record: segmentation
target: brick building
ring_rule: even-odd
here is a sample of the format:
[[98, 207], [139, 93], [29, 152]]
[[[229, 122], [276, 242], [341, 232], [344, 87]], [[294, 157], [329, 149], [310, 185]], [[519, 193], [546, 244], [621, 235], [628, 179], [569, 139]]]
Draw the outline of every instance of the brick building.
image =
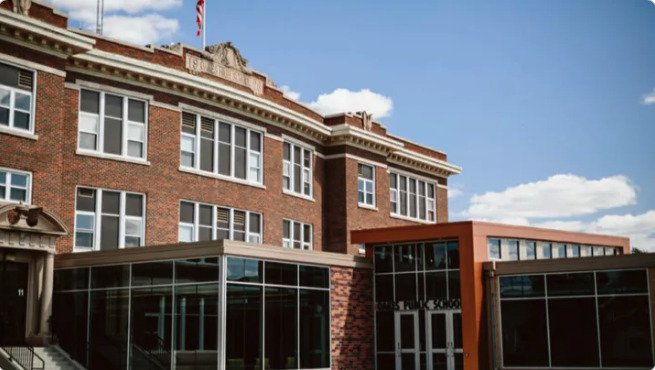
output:
[[[283, 95], [271, 78], [251, 68], [234, 44], [222, 43], [200, 50], [182, 43], [164, 47], [134, 45], [69, 28], [67, 16], [40, 1], [0, 3], [0, 237], [2, 302], [0, 306], [5, 340], [43, 343], [54, 332], [73, 359], [88, 368], [138, 368], [145, 362], [182, 367], [201, 363], [229, 368], [373, 367], [371, 303], [372, 266], [350, 239], [349, 230], [378, 227], [442, 223], [448, 220], [447, 179], [462, 169], [447, 162], [446, 154], [394, 136], [364, 111], [325, 116]], [[143, 298], [142, 320], [119, 309], [138, 306], [137, 277], [145, 266], [161, 273], [159, 291]], [[288, 334], [290, 346], [278, 346], [275, 339], [262, 333], [284, 332], [255, 307], [233, 308], [241, 299], [256, 300], [281, 322], [285, 314], [296, 334]], [[183, 326], [200, 316], [217, 324], [219, 329], [202, 339], [179, 336]], [[235, 333], [261, 329], [259, 347], [248, 348], [218, 344], [247, 338]], [[180, 284], [178, 277], [189, 268], [217, 272], [215, 278], [192, 276]], [[283, 305], [296, 299], [295, 311], [317, 309], [307, 324]], [[94, 313], [90, 318], [68, 317], [70, 307], [84, 307]], [[53, 311], [76, 325], [73, 332], [50, 318]], [[194, 287], [196, 295], [182, 298], [180, 291]], [[260, 326], [253, 328], [250, 314], [261, 318]], [[187, 319], [181, 305], [196, 312]], [[233, 320], [242, 320], [244, 327], [231, 327]], [[307, 344], [307, 335], [323, 341]], [[56, 294], [52, 303], [53, 269]], [[212, 306], [207, 291], [216, 295]]]

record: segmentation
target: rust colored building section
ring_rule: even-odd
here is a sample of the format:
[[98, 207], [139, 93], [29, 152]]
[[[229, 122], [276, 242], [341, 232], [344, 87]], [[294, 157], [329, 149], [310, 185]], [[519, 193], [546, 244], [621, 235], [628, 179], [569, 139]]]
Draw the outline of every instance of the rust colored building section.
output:
[[[468, 370], [492, 368], [489, 353], [489, 338], [490, 323], [487, 313], [487, 297], [483, 265], [497, 261], [514, 260], [519, 262], [507, 262], [522, 266], [525, 259], [525, 271], [530, 271], [529, 266], [547, 262], [551, 266], [576, 264], [578, 268], [602, 258], [612, 265], [615, 259], [604, 256], [629, 254], [629, 239], [625, 238], [471, 221], [432, 225], [384, 228], [352, 231], [351, 242], [366, 244], [366, 255], [375, 261], [376, 307], [377, 316], [396, 320], [402, 326], [403, 315], [415, 312], [417, 316], [415, 331], [423, 333], [417, 337], [417, 345], [400, 352], [394, 348], [400, 348], [398, 326], [385, 328], [378, 327], [377, 333], [384, 333], [385, 338], [378, 337], [377, 368], [413, 368], [414, 359], [401, 362], [415, 353], [417, 363], [428, 363], [437, 368], [437, 359], [425, 360], [422, 356], [449, 354], [443, 361], [453, 368], [463, 368]], [[421, 335], [427, 335], [422, 316], [443, 311], [462, 316], [447, 320], [457, 336], [459, 332], [456, 326], [461, 325], [461, 346], [453, 346], [449, 340], [447, 345], [426, 350], [419, 346]], [[408, 281], [403, 278], [409, 272], [416, 273], [416, 281]], [[397, 360], [396, 366], [383, 367]], [[443, 320], [435, 316], [432, 320]], [[395, 335], [395, 340], [387, 338]]]

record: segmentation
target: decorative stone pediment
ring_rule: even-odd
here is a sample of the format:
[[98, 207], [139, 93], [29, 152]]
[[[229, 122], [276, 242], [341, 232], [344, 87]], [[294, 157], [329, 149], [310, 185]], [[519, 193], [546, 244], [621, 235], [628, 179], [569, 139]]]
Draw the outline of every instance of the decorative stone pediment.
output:
[[11, 0], [13, 4], [13, 12], [21, 14], [27, 16], [28, 14], [29, 8], [31, 7], [32, 1], [30, 0]]
[[17, 231], [59, 236], [68, 235], [68, 229], [58, 216], [52, 212], [43, 208], [25, 205], [11, 204], [0, 205], [0, 230], [7, 231]]
[[213, 61], [227, 67], [246, 72], [250, 72], [247, 66], [248, 60], [242, 56], [239, 50], [229, 41], [206, 47], [206, 51], [210, 53]]
[[191, 73], [196, 74], [206, 73], [238, 84], [247, 87], [256, 95], [262, 95], [264, 90], [264, 82], [253, 75], [251, 69], [247, 66], [248, 60], [243, 57], [238, 49], [230, 42], [223, 42], [206, 48], [206, 52], [203, 57], [197, 56], [190, 53], [186, 54], [186, 67]]

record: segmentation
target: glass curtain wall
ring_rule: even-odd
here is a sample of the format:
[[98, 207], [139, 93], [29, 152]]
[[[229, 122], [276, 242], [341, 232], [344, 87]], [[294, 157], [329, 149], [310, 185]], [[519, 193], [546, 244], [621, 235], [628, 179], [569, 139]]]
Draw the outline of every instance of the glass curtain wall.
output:
[[329, 268], [257, 260], [251, 259], [228, 257], [226, 264], [226, 369], [275, 369], [326, 368], [330, 367], [330, 279]]
[[[219, 349], [224, 342], [225, 369], [271, 369], [330, 368], [330, 268], [230, 257], [214, 257], [84, 268], [55, 270], [53, 331], [62, 347], [77, 361], [90, 370], [119, 369], [145, 370], [180, 369], [215, 369], [219, 367]], [[221, 331], [221, 304], [225, 306], [224, 337]], [[226, 264], [226, 280], [221, 287], [223, 269], [219, 268], [221, 261]]]
[[61, 270], [55, 271], [55, 291], [53, 299], [53, 332], [59, 339], [60, 345], [76, 360], [91, 370], [135, 369], [218, 368], [219, 257]]
[[653, 366], [652, 342], [647, 269], [635, 270], [625, 270], [529, 275], [505, 276], [499, 278], [502, 359], [504, 367], [573, 368], [649, 368]]
[[375, 275], [376, 333], [377, 369], [395, 369], [395, 324], [394, 311], [418, 310], [419, 347], [421, 364], [426, 364], [426, 353], [425, 310], [439, 310], [460, 309], [460, 289], [459, 250], [458, 240], [394, 245], [376, 246], [374, 250]]

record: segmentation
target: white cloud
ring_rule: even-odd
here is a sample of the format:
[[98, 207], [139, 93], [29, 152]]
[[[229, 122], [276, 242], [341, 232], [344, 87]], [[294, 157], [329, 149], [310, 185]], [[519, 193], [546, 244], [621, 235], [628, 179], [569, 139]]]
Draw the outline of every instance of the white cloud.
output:
[[104, 22], [104, 35], [114, 38], [142, 45], [155, 43], [162, 39], [170, 39], [179, 31], [179, 22], [175, 19], [169, 19], [157, 14], [149, 14], [142, 16], [115, 16], [105, 17]]
[[634, 204], [636, 200], [636, 189], [627, 177], [621, 175], [592, 180], [570, 174], [558, 174], [550, 177], [546, 180], [510, 187], [501, 192], [489, 192], [482, 195], [474, 195], [471, 199], [471, 203], [468, 209], [462, 213], [462, 216], [478, 219], [483, 218], [491, 219], [508, 218], [537, 218], [541, 219], [567, 217], [592, 214], [605, 209], [609, 209]]
[[[143, 45], [143, 44], [156, 43], [171, 40], [179, 30], [179, 22], [175, 19], [167, 18], [155, 12], [173, 9], [182, 5], [182, 0], [104, 0], [104, 14], [103, 35], [125, 41]], [[49, 0], [48, 2], [63, 11], [68, 12], [71, 20], [79, 22], [81, 28], [90, 31], [95, 31], [97, 8], [97, 2], [92, 0]], [[152, 12], [146, 15], [141, 12]], [[74, 21], [70, 24], [76, 25]]]
[[649, 105], [654, 104], [655, 104], [655, 89], [650, 93], [643, 96], [642, 99], [643, 104]]
[[449, 188], [448, 191], [448, 199], [451, 199], [456, 198], [462, 195], [463, 193], [462, 191], [456, 188]]
[[284, 95], [288, 98], [297, 101], [301, 100], [300, 99], [301, 93], [291, 90], [291, 89], [288, 85], [284, 85], [279, 89], [281, 89]]
[[318, 96], [317, 100], [308, 104], [313, 108], [323, 114], [331, 114], [345, 112], [349, 112], [366, 111], [373, 114], [373, 118], [377, 119], [389, 116], [393, 108], [393, 103], [391, 98], [375, 93], [368, 89], [363, 89], [357, 92], [342, 88], [339, 88], [328, 94], [322, 94]]
[[606, 215], [589, 224], [584, 227], [584, 231], [595, 233], [627, 236], [631, 238], [631, 245], [640, 249], [655, 252], [655, 210], [651, 210], [642, 214], [634, 215], [630, 214], [620, 215]]

